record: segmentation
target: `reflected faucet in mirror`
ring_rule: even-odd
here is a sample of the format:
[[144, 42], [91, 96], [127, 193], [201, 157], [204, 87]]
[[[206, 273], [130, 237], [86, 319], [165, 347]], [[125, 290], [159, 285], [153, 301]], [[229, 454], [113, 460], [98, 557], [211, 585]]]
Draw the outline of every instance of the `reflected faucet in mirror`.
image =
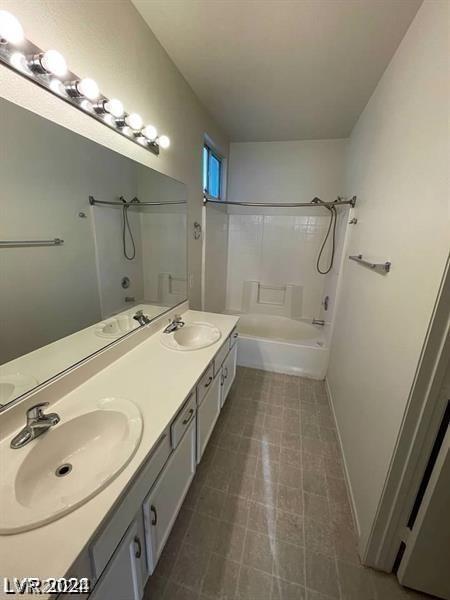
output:
[[134, 321], [135, 320], [142, 326], [146, 325], [151, 322], [151, 320], [148, 316], [144, 314], [142, 310], [138, 310], [134, 316], [133, 317]]
[[13, 449], [17, 449], [21, 448], [47, 431], [47, 430], [56, 425], [60, 422], [60, 417], [57, 413], [44, 414], [42, 409], [48, 405], [48, 402], [44, 402], [36, 405], [27, 410], [26, 415], [27, 422], [25, 426], [11, 441], [10, 446]]

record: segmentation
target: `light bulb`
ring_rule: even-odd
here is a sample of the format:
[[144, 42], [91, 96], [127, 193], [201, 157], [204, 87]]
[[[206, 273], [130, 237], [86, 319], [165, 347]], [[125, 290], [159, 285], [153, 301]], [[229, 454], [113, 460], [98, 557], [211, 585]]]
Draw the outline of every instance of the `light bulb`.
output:
[[63, 77], [67, 72], [67, 65], [65, 60], [63, 56], [58, 51], [54, 50], [48, 50], [40, 56], [39, 61], [42, 67], [45, 71], [54, 75], [58, 77]]
[[100, 93], [97, 83], [92, 79], [88, 78], [84, 78], [76, 83], [77, 90], [81, 95], [90, 100], [94, 100], [97, 99]]
[[13, 44], [20, 44], [24, 39], [24, 32], [22, 27], [18, 19], [13, 15], [7, 11], [3, 10], [0, 10], [0, 41], [7, 42]]
[[143, 129], [141, 133], [146, 138], [150, 141], [154, 141], [157, 137], [158, 133], [156, 128], [152, 125], [146, 125]]
[[163, 135], [158, 138], [158, 140], [159, 146], [164, 149], [167, 149], [170, 145], [170, 139], [168, 136], [164, 135]]
[[143, 122], [142, 118], [139, 114], [135, 113], [130, 113], [125, 119], [125, 123], [132, 129], [136, 131], [141, 129], [143, 124]]
[[10, 60], [10, 64], [17, 70], [19, 70], [25, 72], [29, 71], [26, 58], [23, 53], [18, 52], [14, 52], [11, 56], [9, 60]]
[[60, 80], [56, 79], [52, 79], [50, 82], [49, 86], [52, 91], [57, 94], [63, 96], [67, 96], [66, 90], [64, 85]]
[[121, 102], [117, 99], [111, 99], [106, 101], [105, 101], [103, 105], [104, 109], [113, 116], [113, 117], [118, 118], [122, 117], [124, 113], [124, 108], [122, 102]]

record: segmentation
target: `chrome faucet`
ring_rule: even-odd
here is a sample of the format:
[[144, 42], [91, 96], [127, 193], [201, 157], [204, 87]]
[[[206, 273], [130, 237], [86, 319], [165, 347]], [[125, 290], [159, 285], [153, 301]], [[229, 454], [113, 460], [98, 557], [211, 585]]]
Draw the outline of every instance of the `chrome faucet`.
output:
[[169, 325], [162, 331], [165, 333], [171, 333], [179, 329], [185, 325], [185, 322], [182, 320], [180, 315], [175, 315], [173, 320], [169, 322]]
[[11, 440], [10, 447], [13, 449], [17, 449], [21, 448], [44, 433], [50, 428], [58, 424], [61, 419], [57, 413], [44, 414], [42, 409], [48, 405], [48, 402], [44, 402], [31, 407], [26, 413], [27, 422], [25, 427]]
[[152, 320], [146, 315], [144, 315], [142, 310], [138, 310], [134, 316], [133, 315], [133, 319], [137, 321], [141, 326], [148, 324]]
[[325, 325], [325, 321], [320, 319], [317, 319], [313, 318], [312, 323], [314, 325], [323, 326]]

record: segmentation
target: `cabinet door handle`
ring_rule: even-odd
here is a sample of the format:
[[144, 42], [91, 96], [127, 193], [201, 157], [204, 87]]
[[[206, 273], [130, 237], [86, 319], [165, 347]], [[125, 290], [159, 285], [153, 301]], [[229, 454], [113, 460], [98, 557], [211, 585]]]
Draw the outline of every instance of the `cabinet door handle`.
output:
[[233, 338], [237, 338], [239, 334], [237, 333], [239, 332], [235, 332], [233, 335]]
[[209, 386], [211, 383], [213, 379], [213, 378], [214, 377], [210, 376], [209, 375], [208, 382], [204, 384], [205, 389], [206, 388], [209, 387]]
[[139, 559], [141, 557], [142, 553], [142, 548], [140, 538], [136, 535], [134, 538], [134, 543], [136, 548], [135, 551], [135, 557]]
[[153, 516], [152, 520], [151, 521], [151, 525], [156, 526], [157, 524], [157, 513], [156, 509], [154, 505], [151, 505], [150, 510]]
[[228, 369], [226, 366], [224, 369], [224, 374], [225, 380], [228, 376]]
[[192, 407], [188, 412], [186, 417], [182, 422], [183, 425], [187, 425], [192, 419], [194, 413], [194, 409]]
[[223, 372], [221, 375], [221, 387], [223, 387], [225, 379]]

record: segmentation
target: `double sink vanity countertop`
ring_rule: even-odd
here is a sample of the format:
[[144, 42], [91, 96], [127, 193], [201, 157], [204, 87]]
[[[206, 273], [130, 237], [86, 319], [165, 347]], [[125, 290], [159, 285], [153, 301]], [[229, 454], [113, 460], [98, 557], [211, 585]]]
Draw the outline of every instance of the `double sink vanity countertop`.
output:
[[[76, 403], [78, 413], [83, 403], [90, 407], [92, 403], [107, 398], [122, 398], [135, 403], [142, 415], [143, 427], [141, 440], [133, 457], [120, 474], [95, 496], [71, 512], [52, 522], [34, 529], [9, 535], [0, 535], [0, 576], [10, 578], [37, 577], [42, 579], [63, 577], [92, 538], [97, 529], [123, 494], [151, 452], [160, 437], [177, 413], [202, 374], [238, 321], [238, 317], [189, 310], [182, 315], [185, 322], [206, 321], [221, 330], [221, 338], [211, 346], [193, 351], [176, 351], [165, 348], [161, 343], [162, 328], [136, 347], [50, 406], [46, 410], [59, 413], [63, 424], [65, 414], [70, 415], [70, 407]], [[31, 442], [37, 450], [43, 438], [38, 438]], [[25, 411], [19, 403], [14, 410], [23, 411], [23, 424], [25, 424]], [[27, 451], [24, 447], [10, 452]], [[0, 511], [2, 485], [0, 481]], [[6, 466], [0, 464], [0, 480], [2, 469]]]

